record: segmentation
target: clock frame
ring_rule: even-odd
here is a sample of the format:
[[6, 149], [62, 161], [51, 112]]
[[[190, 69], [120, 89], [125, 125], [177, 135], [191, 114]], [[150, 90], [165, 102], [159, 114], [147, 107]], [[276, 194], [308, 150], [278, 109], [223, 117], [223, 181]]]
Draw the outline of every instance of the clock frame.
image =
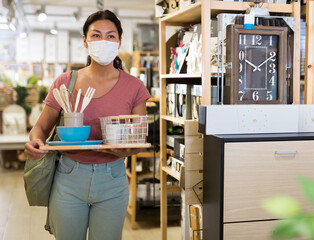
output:
[[[254, 30], [249, 30], [243, 29], [243, 25], [237, 25], [236, 24], [227, 26], [226, 41], [226, 61], [227, 63], [231, 62], [231, 67], [226, 69], [226, 76], [224, 90], [224, 104], [287, 104], [286, 95], [287, 87], [286, 72], [287, 50], [287, 27], [259, 26], [255, 26]], [[265, 60], [261, 60], [253, 64], [251, 61], [247, 61], [246, 56], [241, 50], [243, 47], [244, 36], [251, 36], [250, 43], [247, 47], [249, 50], [251, 55], [263, 55]], [[256, 45], [254, 39], [260, 43], [266, 38], [268, 42], [275, 40], [276, 46], [268, 49], [268, 46], [253, 46], [252, 42]], [[262, 86], [264, 87], [252, 88], [246, 86]], [[258, 53], [260, 50], [265, 51], [265, 55]], [[270, 49], [275, 49], [271, 52], [275, 55], [272, 59]], [[248, 64], [245, 69], [243, 70], [243, 64]], [[273, 67], [274, 72], [272, 72], [269, 66]], [[245, 57], [245, 63], [243, 63], [243, 57]], [[242, 71], [249, 73], [244, 75]], [[254, 50], [256, 47], [256, 53], [254, 54]], [[259, 77], [255, 75], [259, 73]]]

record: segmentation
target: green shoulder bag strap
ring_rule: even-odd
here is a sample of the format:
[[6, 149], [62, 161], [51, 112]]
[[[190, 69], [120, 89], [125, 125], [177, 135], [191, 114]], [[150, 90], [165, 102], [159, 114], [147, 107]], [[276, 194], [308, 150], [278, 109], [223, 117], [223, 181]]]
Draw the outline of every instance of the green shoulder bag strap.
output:
[[[71, 76], [71, 80], [68, 89], [69, 93], [69, 97], [70, 99], [76, 82], [77, 76], [77, 70], [73, 70]], [[47, 215], [46, 222], [45, 227], [44, 225], [46, 231], [47, 231], [51, 234], [53, 234], [50, 227], [49, 220], [49, 207], [47, 207]], [[61, 116], [60, 121], [58, 125], [63, 126], [64, 124], [64, 119], [63, 114], [64, 116], [64, 112], [65, 111], [61, 110]], [[53, 140], [55, 141], [59, 140], [57, 134], [54, 134]]]

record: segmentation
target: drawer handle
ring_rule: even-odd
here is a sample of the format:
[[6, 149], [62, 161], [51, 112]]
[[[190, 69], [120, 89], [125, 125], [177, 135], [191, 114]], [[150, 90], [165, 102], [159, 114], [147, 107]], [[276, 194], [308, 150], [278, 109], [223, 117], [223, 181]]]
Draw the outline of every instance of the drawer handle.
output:
[[293, 151], [275, 151], [275, 155], [296, 155], [297, 153], [297, 151], [295, 150]]

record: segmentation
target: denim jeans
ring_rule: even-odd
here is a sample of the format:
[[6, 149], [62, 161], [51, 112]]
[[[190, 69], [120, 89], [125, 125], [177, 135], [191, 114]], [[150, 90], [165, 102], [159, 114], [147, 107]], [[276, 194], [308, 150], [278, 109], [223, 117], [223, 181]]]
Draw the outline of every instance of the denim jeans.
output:
[[102, 164], [82, 164], [62, 155], [55, 176], [50, 198], [49, 209], [50, 209], [49, 220], [52, 231], [57, 240], [85, 240], [88, 231], [88, 240], [122, 240], [122, 230], [127, 208], [129, 195], [128, 184], [125, 168], [124, 159], [122, 158], [114, 162]]

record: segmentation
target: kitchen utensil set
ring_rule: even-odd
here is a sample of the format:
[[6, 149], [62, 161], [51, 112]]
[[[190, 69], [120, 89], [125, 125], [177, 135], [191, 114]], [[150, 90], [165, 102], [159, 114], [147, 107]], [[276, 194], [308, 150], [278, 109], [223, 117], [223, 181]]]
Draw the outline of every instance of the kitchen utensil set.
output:
[[[81, 95], [81, 89], [78, 90], [78, 95], [77, 93], [74, 109], [70, 101], [68, 91], [65, 85], [63, 83], [60, 87], [60, 90], [56, 88], [53, 89], [53, 94], [56, 100], [62, 108], [66, 113], [75, 112], [77, 112], [77, 110]], [[84, 96], [80, 112], [82, 113], [90, 102], [95, 92], [95, 89], [90, 87], [89, 86]]]

